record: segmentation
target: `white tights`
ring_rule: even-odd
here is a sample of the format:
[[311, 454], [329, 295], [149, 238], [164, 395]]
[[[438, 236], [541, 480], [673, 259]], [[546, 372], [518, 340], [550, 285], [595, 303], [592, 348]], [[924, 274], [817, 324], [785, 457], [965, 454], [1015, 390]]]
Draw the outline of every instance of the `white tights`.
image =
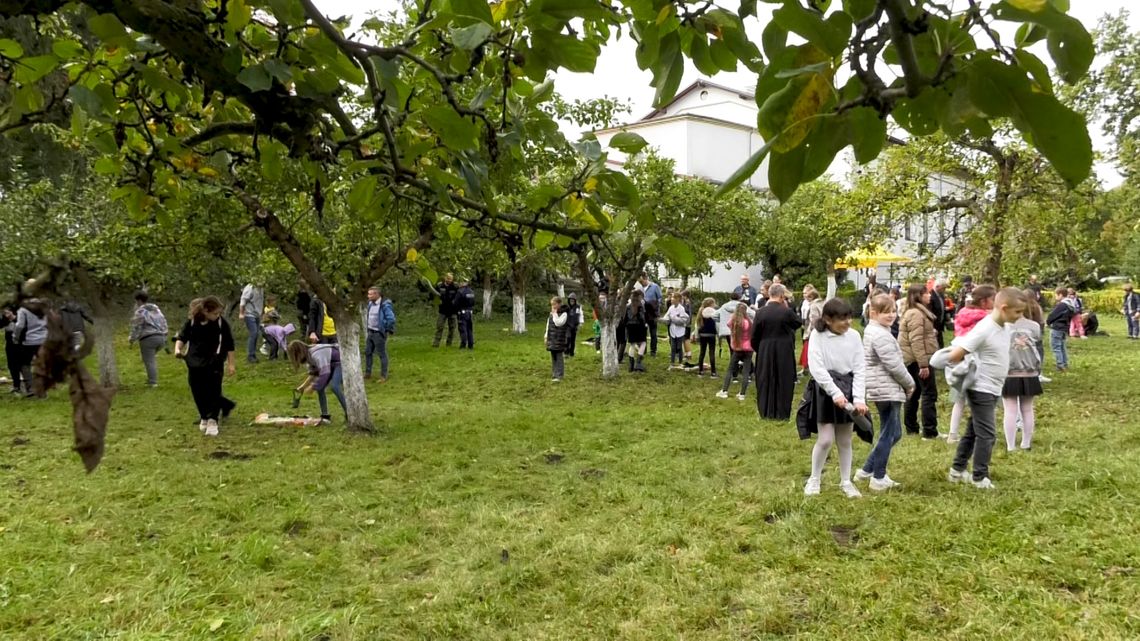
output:
[[1020, 447], [1024, 449], [1030, 449], [1035, 428], [1034, 396], [1022, 396], [1020, 397], [1003, 397], [1004, 415], [1004, 428], [1008, 450], [1013, 451], [1015, 447], [1017, 424], [1016, 424], [1019, 413], [1022, 419], [1022, 438]]
[[958, 438], [960, 431], [960, 425], [963, 418], [965, 402], [965, 394], [964, 391], [954, 403], [952, 409], [949, 434], [950, 438]]
[[851, 480], [853, 423], [835, 424], [820, 424], [818, 426], [818, 437], [812, 452], [812, 478], [819, 478], [825, 464], [833, 442], [838, 444], [840, 473], [841, 483]]

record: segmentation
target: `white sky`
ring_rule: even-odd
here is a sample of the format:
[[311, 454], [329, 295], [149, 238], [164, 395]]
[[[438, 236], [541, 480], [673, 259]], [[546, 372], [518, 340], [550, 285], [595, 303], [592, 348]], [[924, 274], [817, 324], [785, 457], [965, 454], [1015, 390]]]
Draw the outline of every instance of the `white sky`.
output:
[[[568, 99], [588, 99], [608, 96], [627, 100], [633, 105], [629, 119], [637, 119], [652, 110], [653, 89], [650, 85], [652, 73], [638, 69], [634, 55], [635, 46], [629, 35], [603, 49], [594, 73], [588, 74], [561, 71], [556, 75], [555, 86], [557, 91]], [[350, 14], [358, 22], [377, 10], [389, 11], [397, 5], [391, 0], [315, 0], [315, 4], [333, 18]], [[1117, 12], [1134, 4], [1136, 0], [1072, 0], [1070, 13], [1091, 30], [1101, 15]], [[756, 77], [750, 72], [720, 73], [711, 79], [719, 84], [742, 89], [755, 85]], [[1120, 175], [1109, 165], [1101, 163], [1096, 166], [1097, 175], [1110, 187], [1122, 181]], [[1099, 124], [1090, 124], [1094, 145], [1101, 152], [1108, 152], [1108, 141], [1100, 132]], [[680, 86], [682, 89], [698, 79], [699, 75], [690, 62]], [[764, 23], [754, 18], [749, 20], [748, 30], [757, 42]], [[1131, 12], [1130, 23], [1133, 29], [1140, 29], [1140, 5]], [[758, 8], [762, 15], [773, 10], [777, 5], [759, 3]], [[951, 5], [964, 4], [960, 1], [951, 0]], [[1008, 37], [1012, 37], [1013, 29], [1008, 29]], [[734, 5], [733, 0], [728, 0], [725, 5]]]

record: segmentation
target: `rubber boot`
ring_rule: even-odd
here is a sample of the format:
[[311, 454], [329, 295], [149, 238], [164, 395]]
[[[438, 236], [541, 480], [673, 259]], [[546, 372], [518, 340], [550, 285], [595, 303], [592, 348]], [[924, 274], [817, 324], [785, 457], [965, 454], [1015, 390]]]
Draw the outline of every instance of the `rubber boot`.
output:
[[635, 369], [640, 372], [646, 372], [645, 367], [643, 361], [644, 357], [639, 355], [636, 359], [636, 364]]
[[629, 366], [629, 371], [634, 373], [635, 369], [635, 364], [633, 356], [628, 358]]

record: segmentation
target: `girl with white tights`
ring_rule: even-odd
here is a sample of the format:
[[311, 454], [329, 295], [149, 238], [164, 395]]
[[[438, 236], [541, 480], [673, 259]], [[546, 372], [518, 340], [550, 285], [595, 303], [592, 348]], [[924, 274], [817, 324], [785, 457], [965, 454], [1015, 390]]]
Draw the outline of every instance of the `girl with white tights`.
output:
[[817, 386], [815, 402], [818, 425], [818, 437], [812, 453], [812, 471], [804, 489], [805, 496], [819, 495], [822, 471], [833, 443], [839, 447], [840, 488], [850, 499], [862, 496], [851, 480], [853, 422], [850, 413], [867, 414], [865, 399], [865, 358], [862, 340], [857, 332], [851, 329], [852, 308], [843, 299], [831, 299], [824, 305], [820, 319], [816, 322], [808, 342], [808, 360], [810, 373]]
[[1004, 428], [1008, 452], [1014, 452], [1017, 448], [1016, 438], [1018, 417], [1020, 414], [1022, 434], [1020, 449], [1025, 450], [1031, 449], [1035, 426], [1035, 397], [1044, 393], [1040, 380], [1041, 360], [1038, 347], [1042, 339], [1042, 313], [1033, 296], [1029, 296], [1029, 305], [1023, 318], [1007, 326], [1010, 336], [1010, 367], [1002, 391], [1004, 411]]

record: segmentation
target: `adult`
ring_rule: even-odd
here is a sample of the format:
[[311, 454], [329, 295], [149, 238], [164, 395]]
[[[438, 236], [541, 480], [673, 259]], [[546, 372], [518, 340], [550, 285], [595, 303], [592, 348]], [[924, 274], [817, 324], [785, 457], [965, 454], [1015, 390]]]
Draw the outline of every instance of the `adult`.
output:
[[178, 334], [175, 345], [175, 356], [186, 361], [189, 386], [200, 417], [199, 429], [207, 436], [218, 436], [218, 421], [231, 413], [236, 404], [225, 397], [222, 390], [224, 369], [225, 374], [232, 377], [235, 373], [233, 335], [229, 325], [222, 316], [223, 306], [215, 296], [194, 299], [190, 304], [189, 317]]
[[642, 286], [646, 318], [649, 330], [649, 350], [650, 356], [656, 356], [658, 339], [657, 334], [657, 321], [660, 315], [663, 296], [660, 286], [649, 280], [647, 272], [642, 272], [639, 281]]
[[318, 296], [312, 295], [309, 310], [309, 324], [307, 328], [308, 341], [312, 344], [338, 344], [336, 325], [334, 319], [328, 312], [327, 307]]
[[790, 418], [795, 385], [797, 377], [795, 353], [795, 331], [802, 325], [799, 316], [789, 305], [786, 299], [787, 290], [781, 284], [775, 284], [770, 288], [768, 303], [756, 313], [752, 329], [751, 345], [756, 354], [755, 378], [758, 412], [762, 418], [785, 420]]
[[1043, 299], [1042, 291], [1043, 291], [1042, 285], [1038, 281], [1038, 276], [1032, 273], [1029, 277], [1028, 282], [1025, 288], [1026, 291], [1030, 292], [1033, 298], [1038, 305], [1040, 305]]
[[584, 317], [582, 309], [578, 302], [577, 297], [575, 293], [570, 293], [567, 299], [568, 316], [567, 323], [567, 330], [568, 338], [565, 355], [569, 357], [574, 357], [578, 331], [580, 327], [584, 322]]
[[794, 293], [788, 286], [783, 284], [781, 274], [775, 274], [772, 279], [771, 284], [774, 285], [780, 285], [784, 286], [784, 292], [785, 290], [784, 299], [789, 307], [793, 307], [795, 302]]
[[130, 322], [129, 345], [138, 342], [141, 356], [147, 376], [147, 383], [149, 387], [157, 387], [158, 381], [157, 352], [167, 347], [168, 323], [158, 306], [149, 302], [149, 294], [141, 289], [134, 294], [136, 308]]
[[908, 371], [916, 383], [916, 391], [907, 399], [904, 410], [904, 425], [908, 434], [918, 434], [920, 430], [917, 416], [920, 400], [922, 412], [922, 434], [924, 439], [938, 438], [937, 421], [937, 394], [936, 377], [930, 365], [930, 357], [939, 350], [934, 327], [934, 316], [930, 308], [931, 293], [923, 283], [914, 283], [908, 288], [906, 306], [900, 326], [899, 341]]
[[1128, 337], [1133, 340], [1140, 339], [1140, 294], [1133, 292], [1133, 285], [1130, 283], [1125, 285], [1124, 290], [1124, 296], [1122, 310], [1127, 321], [1128, 329]]
[[956, 305], [958, 309], [964, 308], [972, 297], [972, 293], [975, 287], [972, 276], [966, 274], [962, 279], [962, 287], [959, 293]]
[[444, 326], [446, 323], [448, 332], [446, 344], [449, 348], [452, 344], [455, 333], [457, 321], [456, 299], [459, 289], [455, 283], [453, 273], [447, 273], [442, 281], [437, 283], [433, 291], [439, 298], [438, 312], [436, 328], [432, 347], [439, 348]]
[[946, 324], [946, 309], [945, 294], [948, 283], [943, 277], [935, 280], [931, 293], [929, 309], [934, 316], [934, 321], [933, 321], [937, 344], [940, 349], [944, 347], [944, 335]]
[[0, 325], [3, 329], [5, 337], [5, 356], [12, 385], [11, 394], [19, 394], [23, 392], [21, 366], [21, 350], [15, 334], [18, 307], [6, 307], [0, 318]]
[[296, 295], [295, 304], [297, 312], [298, 323], [298, 327], [305, 329], [309, 327], [309, 313], [312, 300], [312, 296], [307, 289], [307, 286], [302, 282]]
[[25, 388], [24, 395], [29, 398], [35, 395], [33, 388], [32, 365], [41, 347], [46, 340], [48, 332], [46, 319], [47, 305], [39, 299], [33, 298], [24, 301], [17, 312], [15, 326], [15, 339], [20, 346], [19, 353], [20, 358], [19, 362], [21, 375]]
[[740, 285], [735, 288], [732, 293], [736, 296], [736, 300], [745, 300], [747, 305], [751, 306], [755, 305], [758, 292], [750, 283], [750, 278], [748, 274], [742, 274], [740, 277]]
[[242, 290], [239, 302], [239, 314], [242, 318], [249, 335], [247, 339], [247, 362], [255, 364], [258, 360], [257, 356], [258, 340], [262, 330], [261, 319], [265, 304], [265, 297], [263, 288], [253, 283], [249, 283]]
[[387, 380], [389, 372], [389, 358], [386, 344], [389, 336], [395, 331], [395, 317], [391, 302], [382, 298], [381, 293], [378, 287], [372, 286], [367, 293], [368, 301], [365, 312], [366, 341], [365, 356], [365, 369], [364, 378], [368, 380], [372, 378], [374, 357], [379, 357], [381, 370], [378, 381], [382, 383]]
[[758, 309], [762, 307], [767, 303], [770, 293], [770, 289], [773, 284], [771, 280], [766, 280], [762, 282], [759, 294], [757, 298], [752, 306], [754, 309]]
[[455, 308], [457, 317], [460, 339], [460, 349], [473, 349], [473, 313], [476, 297], [468, 278], [463, 278], [455, 297]]

